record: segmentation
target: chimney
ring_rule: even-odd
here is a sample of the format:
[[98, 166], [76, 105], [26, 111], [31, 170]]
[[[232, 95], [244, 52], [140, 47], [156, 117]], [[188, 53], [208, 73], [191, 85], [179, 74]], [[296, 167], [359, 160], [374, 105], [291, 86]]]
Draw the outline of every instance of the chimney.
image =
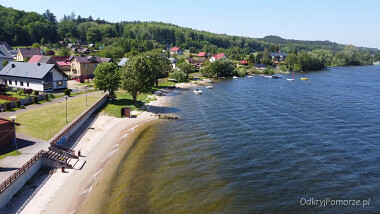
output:
[[15, 64], [11, 64], [11, 67], [14, 68], [16, 67]]
[[38, 66], [40, 66], [42, 64], [38, 62], [37, 65]]

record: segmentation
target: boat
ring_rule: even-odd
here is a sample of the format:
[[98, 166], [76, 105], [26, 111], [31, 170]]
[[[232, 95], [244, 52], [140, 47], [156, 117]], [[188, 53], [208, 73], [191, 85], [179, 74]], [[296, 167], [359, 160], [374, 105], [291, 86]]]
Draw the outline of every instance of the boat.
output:
[[277, 79], [282, 77], [274, 75], [270, 77], [273, 79]]
[[308, 81], [308, 77], [304, 77], [306, 78], [300, 78], [301, 80]]
[[211, 89], [214, 87], [210, 85], [211, 86], [207, 86], [204, 88]]
[[233, 79], [238, 79], [238, 77], [237, 76], [233, 76]]
[[208, 83], [214, 83], [214, 81], [210, 80], [209, 79]]
[[202, 91], [197, 89], [196, 89], [192, 91], [194, 92], [192, 93], [198, 94], [202, 94]]
[[264, 75], [265, 78], [272, 78], [272, 76], [268, 75]]
[[294, 71], [292, 74], [292, 78], [286, 78], [287, 81], [294, 81], [295, 80], [294, 77]]
[[254, 76], [250, 75], [249, 74], [248, 78], [252, 78]]
[[264, 77], [266, 76], [264, 74], [260, 74], [257, 76]]

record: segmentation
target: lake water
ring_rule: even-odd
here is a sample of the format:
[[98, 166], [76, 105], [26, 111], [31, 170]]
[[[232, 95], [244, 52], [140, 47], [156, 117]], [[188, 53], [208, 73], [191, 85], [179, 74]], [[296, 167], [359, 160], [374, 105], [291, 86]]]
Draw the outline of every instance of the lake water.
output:
[[[173, 97], [169, 111], [177, 113], [181, 120], [159, 123], [148, 128], [138, 138], [138, 143], [126, 156], [122, 174], [113, 185], [113, 194], [105, 196], [105, 200], [118, 201], [116, 206], [125, 213], [319, 213], [377, 213], [380, 209], [380, 66], [334, 68], [312, 73], [296, 73], [294, 82], [289, 82], [284, 79], [270, 79], [256, 76], [222, 81], [214, 84], [214, 89], [199, 88], [205, 92], [201, 95], [194, 95], [191, 90], [182, 89]], [[346, 200], [369, 200], [369, 206], [353, 206], [351, 201], [344, 201], [346, 206], [332, 206], [333, 202], [324, 207], [304, 205], [311, 198], [315, 200], [331, 199]], [[307, 75], [309, 81], [298, 80]], [[113, 207], [103, 207], [112, 211]]]

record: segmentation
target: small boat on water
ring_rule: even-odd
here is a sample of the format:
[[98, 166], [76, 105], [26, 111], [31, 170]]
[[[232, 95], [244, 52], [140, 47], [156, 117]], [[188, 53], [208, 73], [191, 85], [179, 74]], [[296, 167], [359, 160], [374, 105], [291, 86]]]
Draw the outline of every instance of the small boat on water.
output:
[[254, 76], [250, 75], [249, 74], [248, 78], [252, 78]]
[[264, 77], [266, 76], [264, 74], [260, 74], [257, 76]]
[[192, 91], [194, 92], [192, 93], [198, 94], [202, 94], [202, 91], [197, 89], [196, 89]]
[[211, 89], [214, 87], [212, 86], [207, 86], [204, 88]]
[[294, 77], [294, 71], [292, 74], [292, 78], [286, 78], [287, 81], [294, 81], [295, 80]]
[[214, 83], [214, 81], [210, 80], [209, 79], [208, 83]]
[[304, 78], [300, 78], [300, 80], [308, 81], [308, 77]]
[[270, 77], [273, 79], [277, 79], [282, 77], [274, 75]]
[[233, 79], [238, 79], [238, 77], [237, 76], [233, 76]]

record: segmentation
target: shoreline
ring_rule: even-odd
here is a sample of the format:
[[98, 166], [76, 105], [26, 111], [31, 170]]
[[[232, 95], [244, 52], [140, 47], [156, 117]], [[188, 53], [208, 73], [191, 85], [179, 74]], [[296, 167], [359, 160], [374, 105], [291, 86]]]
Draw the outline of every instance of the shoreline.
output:
[[[75, 211], [86, 197], [88, 193], [92, 191], [92, 187], [95, 183], [95, 179], [110, 162], [111, 157], [118, 152], [119, 148], [123, 141], [139, 127], [159, 119], [156, 115], [160, 113], [160, 107], [164, 106], [172, 91], [164, 90], [162, 96], [156, 96], [157, 100], [151, 102], [147, 104], [147, 111], [139, 112], [133, 110], [132, 115], [140, 114], [134, 118], [117, 118], [101, 114], [96, 116], [94, 120], [73, 149], [76, 150], [81, 150], [81, 156], [77, 164], [84, 161], [84, 164], [80, 170], [70, 169], [66, 169], [64, 173], [57, 169], [51, 172], [48, 177], [41, 176], [33, 177], [31, 183], [35, 183], [40, 184], [29, 194], [18, 194], [0, 211], [3, 213], [75, 213]], [[27, 190], [29, 187], [23, 187], [22, 191]]]

